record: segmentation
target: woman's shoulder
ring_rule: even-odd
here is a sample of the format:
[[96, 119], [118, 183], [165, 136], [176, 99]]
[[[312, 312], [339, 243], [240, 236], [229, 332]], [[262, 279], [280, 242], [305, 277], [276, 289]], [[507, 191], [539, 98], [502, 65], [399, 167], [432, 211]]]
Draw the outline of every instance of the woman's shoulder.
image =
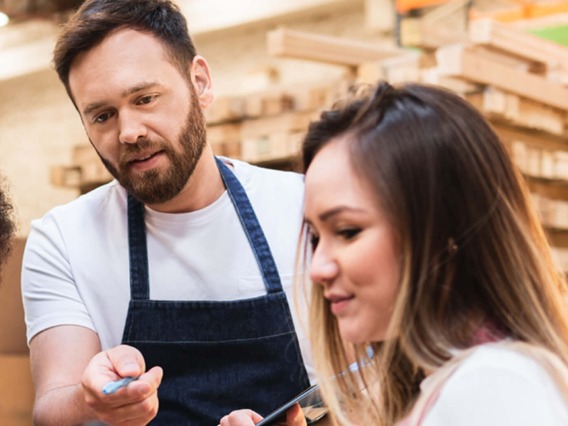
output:
[[425, 425], [450, 424], [460, 425], [489, 424], [513, 424], [518, 425], [541, 424], [553, 425], [568, 424], [568, 395], [563, 396], [550, 371], [528, 351], [521, 350], [513, 345], [501, 344], [484, 344], [474, 349], [458, 366], [446, 381], [441, 389], [437, 400], [428, 414]]
[[473, 349], [471, 352], [461, 363], [454, 374], [456, 377], [473, 373], [493, 372], [500, 371], [504, 373], [510, 373], [523, 376], [530, 380], [541, 377], [546, 374], [542, 365], [527, 351], [515, 346], [514, 342], [500, 342], [480, 345]]

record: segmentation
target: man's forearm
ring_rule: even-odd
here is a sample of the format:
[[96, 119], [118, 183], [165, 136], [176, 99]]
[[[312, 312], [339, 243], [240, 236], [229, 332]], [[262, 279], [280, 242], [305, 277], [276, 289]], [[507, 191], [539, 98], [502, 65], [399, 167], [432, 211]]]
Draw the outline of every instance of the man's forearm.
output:
[[82, 388], [80, 384], [75, 384], [52, 389], [36, 399], [33, 412], [33, 420], [35, 426], [73, 426], [82, 424], [96, 419], [95, 413], [86, 404]]

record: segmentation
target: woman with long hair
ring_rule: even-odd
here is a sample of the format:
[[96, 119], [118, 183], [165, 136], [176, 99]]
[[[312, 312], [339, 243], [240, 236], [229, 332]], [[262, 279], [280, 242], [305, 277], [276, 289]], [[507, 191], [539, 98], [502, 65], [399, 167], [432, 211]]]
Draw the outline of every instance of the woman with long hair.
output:
[[[397, 87], [381, 82], [373, 93], [322, 114], [320, 121], [312, 123], [304, 142], [306, 246], [303, 251], [312, 285], [310, 315], [310, 334], [320, 386], [335, 425], [568, 425], [568, 309], [565, 302], [566, 280], [552, 262], [549, 244], [529, 201], [528, 191], [505, 148], [486, 120], [468, 102], [443, 89], [413, 83]], [[258, 420], [248, 412], [232, 413], [227, 424], [245, 425]], [[305, 424], [301, 416], [289, 416], [288, 424]], [[359, 370], [348, 369], [353, 357], [359, 361]]]

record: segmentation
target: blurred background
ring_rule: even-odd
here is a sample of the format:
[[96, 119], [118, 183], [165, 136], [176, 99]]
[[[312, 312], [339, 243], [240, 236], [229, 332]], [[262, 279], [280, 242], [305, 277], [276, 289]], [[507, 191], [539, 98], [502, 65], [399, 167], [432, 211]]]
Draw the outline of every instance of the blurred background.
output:
[[[553, 246], [558, 268], [568, 272], [568, 1], [406, 0], [178, 0], [197, 48], [210, 64], [217, 100], [207, 112], [209, 139], [217, 153], [284, 170], [297, 168], [298, 147], [308, 122], [346, 93], [352, 84], [374, 83], [383, 78], [391, 82], [418, 81], [445, 86], [464, 96], [491, 120], [529, 184], [535, 204]], [[32, 390], [19, 283], [22, 251], [31, 221], [55, 206], [69, 201], [110, 179], [87, 140], [81, 122], [51, 66], [51, 54], [59, 28], [82, 2], [75, 0], [0, 0], [0, 172], [8, 182], [18, 224], [18, 236], [11, 259], [2, 272], [3, 283], [0, 289], [0, 425], [31, 425]]]

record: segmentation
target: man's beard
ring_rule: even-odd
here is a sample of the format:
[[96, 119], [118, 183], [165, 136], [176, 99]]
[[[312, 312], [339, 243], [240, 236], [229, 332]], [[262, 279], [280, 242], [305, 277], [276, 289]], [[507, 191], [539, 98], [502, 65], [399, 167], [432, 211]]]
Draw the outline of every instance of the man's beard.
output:
[[[179, 144], [181, 152], [176, 151], [170, 142], [162, 140], [141, 139], [135, 144], [121, 144], [120, 160], [118, 168], [113, 166], [110, 162], [99, 155], [104, 165], [114, 178], [132, 195], [140, 201], [146, 204], [160, 204], [170, 200], [180, 193], [192, 175], [203, 152], [206, 142], [206, 128], [203, 113], [194, 93], [192, 93], [191, 108], [189, 112], [179, 138]], [[122, 158], [132, 158], [132, 155], [148, 149], [155, 151], [161, 151], [172, 161], [170, 166], [164, 173], [154, 169], [139, 173], [133, 173], [128, 163], [122, 161]]]

